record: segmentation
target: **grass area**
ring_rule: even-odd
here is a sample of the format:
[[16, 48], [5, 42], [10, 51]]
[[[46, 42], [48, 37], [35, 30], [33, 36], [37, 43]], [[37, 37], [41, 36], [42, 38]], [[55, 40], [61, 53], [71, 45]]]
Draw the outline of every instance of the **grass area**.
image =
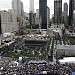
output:
[[[26, 49], [26, 46], [23, 46], [20, 51], [19, 51], [15, 49], [14, 51], [14, 48], [10, 46], [9, 47], [7, 46], [5, 47], [0, 50], [2, 53], [2, 55], [10, 56], [14, 57], [18, 58], [17, 57], [21, 56], [32, 57], [30, 58], [36, 57], [41, 58], [45, 58], [47, 54], [46, 49], [46, 47], [45, 46], [41, 47], [37, 47], [31, 48], [27, 47]], [[29, 49], [28, 50], [28, 48], [29, 48]]]
[[[48, 52], [51, 52], [51, 55], [53, 55], [54, 46], [54, 42], [57, 46], [59, 40], [59, 44], [62, 45], [62, 40], [65, 46], [67, 43], [68, 42], [69, 42], [68, 45], [70, 42], [70, 45], [75, 45], [75, 39], [71, 38], [68, 38], [65, 34], [64, 36], [63, 34], [62, 39], [56, 40], [54, 38], [49, 40], [48, 45], [48, 47], [44, 46], [40, 47], [29, 48], [28, 46], [26, 49], [26, 46], [24, 46], [21, 48], [18, 49], [22, 51], [18, 52], [17, 48], [15, 46], [16, 50], [15, 48], [16, 51], [14, 51], [14, 45], [6, 46], [0, 50], [0, 54], [1, 52], [2, 54], [11, 56], [15, 57], [24, 56], [28, 57], [32, 57], [45, 58], [48, 54]], [[51, 44], [51, 48], [50, 50], [50, 46]], [[52, 40], [52, 44], [51, 42]], [[47, 48], [47, 49], [46, 50], [46, 48]]]

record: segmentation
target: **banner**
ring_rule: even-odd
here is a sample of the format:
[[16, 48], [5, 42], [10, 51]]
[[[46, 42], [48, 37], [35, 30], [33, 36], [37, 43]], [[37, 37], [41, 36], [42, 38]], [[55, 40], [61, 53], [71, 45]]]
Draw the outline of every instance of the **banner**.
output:
[[75, 75], [75, 72], [72, 72], [72, 75]]

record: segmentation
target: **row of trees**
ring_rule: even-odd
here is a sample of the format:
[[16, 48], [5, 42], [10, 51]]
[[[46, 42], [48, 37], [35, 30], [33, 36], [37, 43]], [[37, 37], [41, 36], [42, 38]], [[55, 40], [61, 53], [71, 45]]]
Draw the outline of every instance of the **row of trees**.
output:
[[28, 29], [32, 29], [30, 28], [34, 29], [38, 29], [39, 27], [39, 25], [37, 24], [33, 24], [31, 25], [27, 25], [26, 28]]

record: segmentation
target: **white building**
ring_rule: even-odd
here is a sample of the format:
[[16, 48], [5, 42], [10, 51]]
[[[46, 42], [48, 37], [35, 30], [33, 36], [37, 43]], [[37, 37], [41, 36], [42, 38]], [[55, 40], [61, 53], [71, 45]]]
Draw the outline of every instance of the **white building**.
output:
[[16, 16], [14, 12], [15, 11], [9, 10], [11, 11], [6, 12], [8, 11], [0, 11], [1, 19], [1, 30], [2, 34], [8, 32], [14, 32], [18, 31], [17, 16], [16, 18]]
[[[62, 29], [60, 27], [59, 28], [57, 28], [58, 27], [53, 25], [48, 30], [53, 32], [53, 34], [58, 38], [62, 37]], [[58, 35], [60, 35], [58, 36]], [[61, 36], [59, 37], [59, 36]], [[50, 33], [51, 34], [51, 33]]]
[[74, 56], [75, 56], [75, 45], [58, 45], [56, 46], [57, 52], [57, 57], [64, 56], [69, 56], [67, 57], [71, 56], [69, 57]]
[[36, 17], [39, 18], [39, 9], [36, 9]]
[[39, 9], [36, 9], [36, 15], [35, 20], [35, 24], [38, 24], [39, 26], [39, 20], [40, 22], [39, 15]]
[[30, 12], [33, 12], [34, 14], [34, 0], [30, 0]]
[[25, 11], [24, 16], [24, 22], [25, 26], [28, 26], [29, 24], [29, 13], [26, 13]]
[[50, 28], [50, 10], [48, 6], [47, 7], [47, 29]]
[[12, 0], [12, 9], [15, 10], [15, 15], [16, 13], [17, 17], [20, 17], [22, 15], [23, 11], [23, 3], [19, 0]]
[[15, 35], [12, 33], [4, 33], [2, 36], [2, 41], [12, 41], [13, 40]]
[[24, 10], [23, 6], [23, 2], [21, 2], [21, 16], [24, 16], [24, 11], [23, 8]]

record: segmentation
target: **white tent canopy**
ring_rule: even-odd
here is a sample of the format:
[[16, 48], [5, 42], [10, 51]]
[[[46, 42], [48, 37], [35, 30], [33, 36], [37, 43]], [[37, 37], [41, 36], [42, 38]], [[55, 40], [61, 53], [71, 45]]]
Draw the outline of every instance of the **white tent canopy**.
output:
[[63, 64], [66, 63], [75, 63], [75, 57], [67, 57], [61, 60], [58, 61]]
[[38, 60], [40, 61], [34, 60], [32, 60], [27, 63], [29, 64], [39, 64], [40, 63], [41, 64], [46, 63], [46, 64], [48, 63], [44, 60]]

